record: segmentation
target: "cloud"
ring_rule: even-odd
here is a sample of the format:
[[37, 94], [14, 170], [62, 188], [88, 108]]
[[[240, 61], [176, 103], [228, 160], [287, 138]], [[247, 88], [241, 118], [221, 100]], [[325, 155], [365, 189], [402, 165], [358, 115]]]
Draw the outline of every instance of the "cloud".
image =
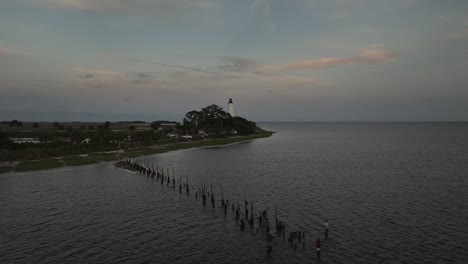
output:
[[[110, 70], [96, 69], [84, 68], [74, 68], [73, 71], [79, 73], [79, 79], [75, 79], [75, 82], [85, 84], [95, 88], [129, 88], [129, 85], [138, 85], [139, 88], [149, 88], [163, 85], [167, 86], [168, 82], [161, 80], [157, 80], [154, 74], [146, 72], [132, 72], [124, 74], [120, 73]], [[86, 79], [85, 83], [82, 82]]]
[[80, 74], [80, 77], [83, 78], [87, 79], [92, 78], [96, 75], [88, 73], [86, 74]]
[[173, 20], [180, 20], [188, 18], [196, 11], [207, 11], [216, 6], [218, 0], [131, 0], [133, 1], [127, 0], [15, 0], [24, 4], [36, 5], [40, 5], [53, 8], [73, 9], [93, 12], [98, 13], [114, 13], [135, 16], [142, 16], [160, 19]]
[[110, 87], [121, 87], [121, 86], [129, 83], [128, 77], [124, 74], [119, 73], [111, 70], [93, 69], [87, 68], [80, 68], [78, 67], [73, 69], [73, 71], [79, 73], [79, 79], [75, 79], [75, 82], [83, 84], [88, 85], [95, 88]]
[[363, 50], [358, 54], [354, 56], [348, 57], [338, 58], [324, 58], [316, 60], [310, 60], [293, 62], [288, 64], [278, 65], [268, 65], [260, 66], [253, 71], [258, 74], [265, 73], [283, 71], [288, 71], [307, 70], [329, 68], [350, 64], [372, 64], [381, 63], [396, 57], [397, 55], [396, 53], [390, 52], [384, 49], [382, 44], [377, 44]]
[[284, 88], [304, 87], [321, 86], [325, 86], [328, 84], [320, 82], [317, 80], [308, 78], [289, 75], [263, 75], [265, 76], [260, 76], [257, 80], [269, 85], [274, 86], [278, 86]]
[[217, 70], [225, 72], [246, 72], [251, 70], [258, 66], [259, 64], [257, 61], [250, 59], [238, 57], [221, 57], [217, 59], [227, 63], [216, 67]]
[[141, 72], [137, 73], [131, 73], [127, 75], [128, 78], [131, 83], [139, 84], [144, 83], [148, 83], [155, 79], [155, 76], [149, 73]]
[[255, 0], [251, 5], [251, 7], [254, 13], [255, 18], [257, 22], [260, 27], [267, 35], [271, 35], [276, 28], [276, 24], [271, 23], [269, 20], [269, 16], [271, 11], [271, 7], [270, 0]]
[[14, 53], [14, 51], [10, 49], [6, 48], [0, 47], [0, 54], [9, 54]]
[[56, 81], [57, 80], [52, 81], [48, 80], [44, 80], [36, 79], [37, 80], [32, 80], [33, 83], [43, 83], [56, 85], [63, 86], [67, 86], [74, 85], [74, 84], [70, 82]]
[[14, 50], [9, 48], [1, 47], [0, 45], [0, 54], [14, 54], [25, 55], [29, 55], [29, 53], [19, 50], [14, 49], [16, 50]]
[[229, 77], [234, 77], [234, 76], [224, 73], [211, 70], [197, 67], [192, 67], [176, 65], [163, 63], [147, 60], [131, 58], [117, 57], [108, 56], [105, 58], [109, 59], [113, 59], [122, 61], [133, 62], [137, 62], [156, 65], [183, 70], [196, 72], [205, 73], [224, 76]]
[[86, 76], [90, 76], [88, 78], [94, 77], [96, 75], [103, 75], [120, 77], [123, 75], [121, 74], [113, 71], [107, 70], [101, 70], [82, 68], [74, 68], [73, 70], [76, 72], [83, 73], [79, 75], [81, 76], [80, 77]]
[[267, 94], [274, 94], [288, 97], [291, 96], [296, 96], [300, 93], [307, 93], [307, 91], [315, 90], [328, 85], [317, 80], [308, 78], [288, 75], [251, 75], [246, 77], [227, 80], [223, 80], [206, 83], [203, 87], [207, 89], [208, 92], [215, 93], [221, 92], [230, 97], [241, 98], [248, 98], [251, 100], [264, 99]]

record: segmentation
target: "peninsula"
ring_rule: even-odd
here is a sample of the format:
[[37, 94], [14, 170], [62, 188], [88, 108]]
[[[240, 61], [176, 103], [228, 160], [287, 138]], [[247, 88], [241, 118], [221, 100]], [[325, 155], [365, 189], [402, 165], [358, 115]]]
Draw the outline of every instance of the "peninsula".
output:
[[144, 121], [96, 122], [23, 122], [16, 120], [0, 122], [0, 172], [41, 170], [61, 167], [82, 165], [113, 161], [123, 158], [133, 158], [184, 149], [228, 144], [272, 136], [274, 132], [263, 130], [253, 122], [241, 117], [231, 115], [218, 106], [213, 104], [198, 111], [194, 110], [187, 113], [181, 123], [174, 121], [158, 121], [148, 122]]

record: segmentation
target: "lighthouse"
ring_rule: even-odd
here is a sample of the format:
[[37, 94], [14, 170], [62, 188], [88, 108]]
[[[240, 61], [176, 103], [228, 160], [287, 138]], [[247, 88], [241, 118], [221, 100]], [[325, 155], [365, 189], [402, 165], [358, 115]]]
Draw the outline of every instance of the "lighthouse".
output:
[[235, 116], [234, 112], [234, 108], [233, 101], [230, 97], [228, 105], [228, 110], [229, 114], [233, 117]]

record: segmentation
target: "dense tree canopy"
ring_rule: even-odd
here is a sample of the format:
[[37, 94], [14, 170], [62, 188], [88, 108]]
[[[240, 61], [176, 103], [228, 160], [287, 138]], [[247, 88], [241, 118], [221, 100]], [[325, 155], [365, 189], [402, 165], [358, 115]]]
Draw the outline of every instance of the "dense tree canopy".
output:
[[204, 108], [199, 111], [194, 110], [187, 113], [183, 121], [183, 128], [193, 133], [202, 130], [209, 134], [219, 136], [231, 133], [235, 131], [241, 135], [255, 134], [256, 124], [253, 122], [241, 117], [233, 117], [218, 106], [213, 104]]
[[11, 127], [22, 127], [23, 125], [24, 124], [20, 121], [16, 120], [12, 120], [9, 125]]
[[12, 146], [13, 144], [13, 142], [11, 141], [6, 133], [3, 133], [0, 129], [0, 148], [8, 148]]

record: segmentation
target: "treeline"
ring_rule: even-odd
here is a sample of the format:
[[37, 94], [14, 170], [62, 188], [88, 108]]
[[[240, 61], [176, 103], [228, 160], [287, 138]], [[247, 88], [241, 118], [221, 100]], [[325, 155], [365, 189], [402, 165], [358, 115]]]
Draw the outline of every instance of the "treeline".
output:
[[247, 135], [254, 134], [257, 127], [255, 123], [244, 118], [236, 116], [237, 117], [232, 117], [229, 113], [225, 112], [222, 108], [214, 104], [203, 108], [199, 111], [194, 110], [187, 113], [183, 121], [182, 129], [188, 130], [192, 133], [196, 133], [200, 131], [203, 131], [216, 137], [228, 135], [233, 133], [241, 135]]
[[[56, 132], [37, 132], [39, 131], [29, 132], [24, 131], [17, 132], [9, 131], [8, 133], [0, 131], [0, 161], [8, 161], [38, 159], [52, 157], [73, 155], [116, 150], [155, 144], [160, 141], [162, 135], [153, 130], [137, 131], [123, 131], [113, 132], [109, 125], [104, 124], [99, 126], [93, 131], [70, 128], [64, 131], [60, 130]], [[20, 138], [31, 138], [38, 139], [39, 143], [15, 143], [9, 138], [13, 136]]]

